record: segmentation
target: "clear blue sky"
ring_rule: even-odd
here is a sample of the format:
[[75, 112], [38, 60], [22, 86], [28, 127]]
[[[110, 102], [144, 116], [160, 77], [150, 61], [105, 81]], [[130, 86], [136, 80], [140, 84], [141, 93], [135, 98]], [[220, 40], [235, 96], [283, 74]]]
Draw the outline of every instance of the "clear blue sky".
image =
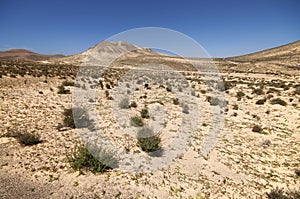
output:
[[223, 57], [244, 54], [288, 43], [300, 39], [300, 0], [208, 0], [204, 1], [150, 0], [124, 0], [96, 1], [88, 0], [84, 1], [70, 0], [0, 0], [0, 51], [12, 48], [26, 48], [39, 53], [50, 54], [62, 53], [68, 55], [78, 53], [115, 34], [129, 29], [148, 26], [170, 28], [181, 32], [191, 37], [197, 41], [214, 57]]

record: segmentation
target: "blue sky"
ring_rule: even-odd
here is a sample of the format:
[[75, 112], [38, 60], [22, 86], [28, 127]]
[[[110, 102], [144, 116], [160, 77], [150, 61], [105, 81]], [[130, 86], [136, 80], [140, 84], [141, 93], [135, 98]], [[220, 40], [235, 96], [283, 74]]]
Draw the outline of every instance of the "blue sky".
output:
[[69, 55], [81, 52], [101, 41], [115, 34], [129, 29], [143, 27], [160, 27], [169, 28], [184, 33], [199, 42], [212, 57], [224, 57], [244, 54], [288, 43], [300, 39], [300, 0], [210, 0], [204, 1], [188, 0], [184, 1], [170, 0], [123, 0], [97, 1], [89, 0], [85, 1], [53, 0], [46, 1], [42, 0], [0, 0], [0, 51], [12, 48], [26, 48], [39, 53], [48, 54], [60, 53]]

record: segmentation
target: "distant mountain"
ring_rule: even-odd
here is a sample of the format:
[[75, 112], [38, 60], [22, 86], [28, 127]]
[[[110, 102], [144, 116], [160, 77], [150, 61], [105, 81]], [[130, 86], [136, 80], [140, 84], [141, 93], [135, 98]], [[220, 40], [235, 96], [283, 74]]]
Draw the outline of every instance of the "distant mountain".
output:
[[260, 61], [266, 60], [267, 61], [277, 60], [288, 59], [291, 61], [291, 59], [294, 61], [300, 61], [300, 40], [296, 41], [288, 44], [276, 47], [253, 53], [240, 56], [232, 57], [227, 58], [229, 59], [239, 61], [247, 60]]
[[71, 64], [80, 64], [84, 63], [95, 64], [105, 64], [117, 58], [125, 56], [129, 57], [133, 57], [147, 55], [157, 55], [157, 53], [151, 50], [146, 48], [142, 48], [126, 42], [122, 41], [115, 42], [101, 41], [101, 42], [81, 53], [66, 57], [57, 59], [52, 59], [50, 60]]
[[60, 58], [65, 56], [63, 55], [58, 55], [60, 54], [54, 55], [45, 55], [36, 53], [28, 50], [22, 49], [12, 49], [10, 50], [5, 51], [1, 52], [0, 50], [0, 60], [19, 60], [34, 61], [45, 60], [51, 58]]
[[300, 70], [300, 40], [293, 42], [288, 44], [265, 50], [253, 53], [240, 56], [231, 57], [225, 58], [218, 58], [214, 59], [214, 63], [218, 66], [220, 70], [227, 70], [249, 72], [260, 73], [264, 73], [275, 74], [284, 72], [287, 73], [295, 73], [295, 70], [298, 71]]

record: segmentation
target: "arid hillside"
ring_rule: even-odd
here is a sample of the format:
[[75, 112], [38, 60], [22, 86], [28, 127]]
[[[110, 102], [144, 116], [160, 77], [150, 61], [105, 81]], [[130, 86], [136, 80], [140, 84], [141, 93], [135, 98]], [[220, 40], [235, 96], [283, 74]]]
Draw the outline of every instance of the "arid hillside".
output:
[[12, 60], [16, 61], [20, 60], [32, 61], [36, 61], [43, 60], [56, 57], [56, 58], [60, 58], [65, 56], [63, 55], [58, 55], [60, 54], [54, 55], [44, 55], [33, 52], [28, 50], [22, 49], [11, 49], [11, 50], [0, 52], [0, 60]]

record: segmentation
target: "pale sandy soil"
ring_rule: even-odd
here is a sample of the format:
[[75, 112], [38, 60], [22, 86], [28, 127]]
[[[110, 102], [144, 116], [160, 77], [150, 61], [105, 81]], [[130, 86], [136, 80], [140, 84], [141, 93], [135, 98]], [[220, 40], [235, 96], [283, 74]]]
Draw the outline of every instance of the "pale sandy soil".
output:
[[[198, 77], [190, 78], [189, 83], [195, 84], [196, 97], [192, 98], [197, 102], [200, 115], [196, 131], [186, 151], [164, 168], [147, 173], [134, 173], [121, 171], [117, 169], [101, 174], [94, 174], [88, 171], [82, 173], [73, 171], [65, 157], [80, 140], [74, 129], [58, 130], [57, 126], [63, 122], [63, 112], [65, 108], [71, 108], [72, 94], [57, 94], [57, 88], [65, 80], [54, 77], [49, 78], [47, 84], [44, 77], [36, 78], [28, 76], [15, 78], [6, 77], [0, 78], [1, 115], [0, 126], [0, 136], [16, 129], [22, 132], [33, 132], [39, 135], [43, 142], [33, 146], [23, 146], [14, 138], [0, 137], [0, 198], [202, 198], [266, 198], [265, 193], [278, 186], [287, 190], [300, 189], [300, 178], [296, 176], [295, 169], [300, 168], [300, 96], [295, 94], [292, 86], [287, 90], [278, 87], [279, 92], [272, 93], [271, 99], [279, 97], [287, 102], [288, 106], [274, 105], [270, 104], [270, 98], [262, 105], [255, 105], [256, 101], [269, 96], [266, 93], [271, 86], [266, 83], [263, 89], [265, 94], [261, 95], [253, 94], [253, 89], [260, 87], [254, 84], [263, 81], [268, 82], [279, 79], [286, 84], [290, 83], [295, 85], [300, 83], [298, 76], [281, 76], [261, 74], [255, 74], [223, 73], [224, 78], [228, 81], [238, 80], [235, 86], [229, 89], [225, 96], [228, 102], [224, 128], [214, 149], [206, 159], [199, 155], [205, 134], [213, 123], [210, 119], [210, 106], [206, 99], [209, 94], [205, 85], [192, 81]], [[160, 106], [154, 101], [162, 101], [165, 112], [165, 119], [161, 124], [165, 145], [175, 135], [182, 121], [182, 115], [181, 106], [173, 104], [172, 99], [176, 96], [155, 84], [149, 83], [151, 89], [145, 90], [141, 84], [141, 89], [132, 93], [131, 100], [137, 102], [138, 108], [129, 110], [129, 116], [137, 115], [145, 104], [149, 104], [150, 115], [155, 117], [155, 107], [151, 110], [151, 106]], [[125, 128], [129, 133], [132, 129], [129, 123], [121, 125], [117, 120], [112, 107], [113, 100], [106, 99], [104, 90], [99, 89], [96, 99], [98, 118], [97, 125], [120, 147], [129, 147], [130, 153], [143, 153], [133, 140], [127, 141], [118, 132]], [[266, 134], [251, 132], [255, 124], [261, 125]], [[246, 94], [239, 101], [236, 95], [239, 90]], [[269, 145], [264, 145], [267, 140], [271, 141]], [[140, 99], [146, 93], [147, 99]], [[238, 110], [233, 109], [234, 104], [238, 106]], [[146, 122], [150, 123], [153, 118], [149, 118]], [[109, 90], [111, 95], [114, 90]], [[72, 93], [74, 88], [70, 87]]]

